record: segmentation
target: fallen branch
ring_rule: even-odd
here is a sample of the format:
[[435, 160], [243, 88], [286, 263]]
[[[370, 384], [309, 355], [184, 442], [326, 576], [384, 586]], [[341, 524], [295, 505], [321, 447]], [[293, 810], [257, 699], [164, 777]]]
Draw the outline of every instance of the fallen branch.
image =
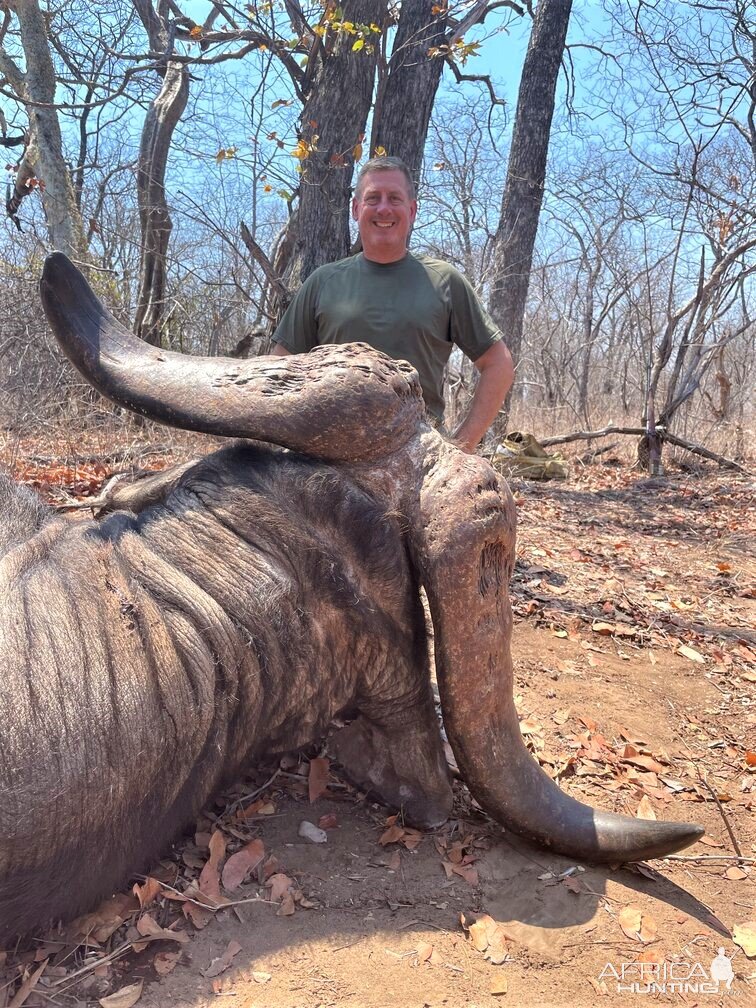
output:
[[662, 440], [687, 450], [708, 459], [715, 461], [723, 467], [734, 469], [740, 472], [747, 473], [747, 469], [735, 461], [713, 452], [699, 445], [684, 440], [667, 432], [662, 435]]
[[[610, 425], [595, 431], [579, 431], [540, 440], [540, 443], [544, 448], [558, 444], [562, 444], [578, 440], [591, 440], [615, 434], [622, 434], [642, 436], [647, 436], [648, 432], [645, 428]], [[669, 433], [664, 426], [656, 426], [655, 431], [662, 441], [679, 447], [713, 461], [726, 468], [730, 468], [745, 473], [746, 469], [735, 461], [696, 444]]]
[[[591, 440], [614, 434], [631, 434], [641, 436], [648, 434], [646, 429], [641, 427], [622, 427], [614, 425], [609, 425], [599, 430], [593, 431], [576, 431], [571, 433], [540, 440], [539, 443], [544, 447], [571, 442], [577, 440]], [[657, 427], [657, 432], [663, 432], [665, 428]]]
[[600, 455], [605, 454], [617, 447], [618, 442], [611, 442], [610, 444], [587, 451], [574, 460], [579, 463], [586, 464], [591, 462]]

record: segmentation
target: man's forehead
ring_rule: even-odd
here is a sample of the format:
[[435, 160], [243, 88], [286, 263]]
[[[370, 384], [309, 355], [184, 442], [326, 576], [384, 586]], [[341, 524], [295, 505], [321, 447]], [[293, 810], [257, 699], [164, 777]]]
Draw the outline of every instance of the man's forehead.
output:
[[368, 173], [363, 180], [360, 189], [362, 195], [377, 190], [393, 192], [401, 192], [404, 196], [409, 196], [409, 188], [404, 175], [401, 171], [394, 169], [386, 169]]

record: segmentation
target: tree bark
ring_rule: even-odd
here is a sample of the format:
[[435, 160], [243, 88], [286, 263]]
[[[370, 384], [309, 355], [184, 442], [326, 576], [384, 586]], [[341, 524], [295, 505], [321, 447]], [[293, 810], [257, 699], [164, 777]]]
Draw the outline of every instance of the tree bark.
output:
[[[382, 146], [390, 156], [400, 157], [408, 166], [416, 182], [419, 177], [431, 115], [444, 64], [442, 56], [428, 56], [429, 48], [441, 46], [445, 41], [447, 17], [445, 6], [434, 0], [404, 0], [401, 8], [397, 32], [384, 83], [379, 79], [372, 144], [373, 148]], [[443, 11], [434, 13], [433, 8], [444, 7]]]
[[[19, 183], [25, 186], [32, 177], [30, 173], [33, 166], [40, 186], [50, 242], [53, 246], [75, 260], [80, 261], [84, 258], [86, 246], [81, 219], [77, 206], [71, 178], [63, 155], [61, 134], [55, 102], [56, 77], [50, 53], [44, 17], [36, 0], [17, 0], [15, 7], [26, 65], [21, 96], [36, 104], [29, 105], [30, 139], [19, 173]], [[17, 184], [15, 207], [17, 211], [22, 195]]]
[[[302, 112], [300, 140], [310, 152], [300, 160], [302, 168], [298, 213], [290, 226], [296, 230], [286, 276], [286, 285], [294, 290], [320, 265], [347, 257], [350, 248], [349, 215], [352, 176], [355, 162], [355, 147], [362, 142], [371, 105], [377, 57], [375, 52], [353, 51], [354, 37], [340, 32], [334, 42], [326, 38], [319, 48], [319, 65]], [[357, 24], [383, 23], [386, 9], [385, 0], [345, 0], [342, 19]]]
[[496, 240], [492, 289], [489, 307], [516, 362], [520, 354], [524, 313], [533, 253], [544, 189], [551, 124], [554, 110], [556, 88], [573, 0], [539, 0], [521, 77], [507, 176]]
[[171, 41], [165, 27], [147, 0], [134, 0], [135, 6], [146, 29], [152, 49], [165, 54], [161, 67], [162, 86], [146, 117], [141, 137], [137, 176], [137, 192], [141, 230], [141, 255], [139, 287], [135, 320], [135, 333], [145, 341], [156, 346], [161, 345], [161, 325], [165, 309], [166, 259], [172, 223], [165, 192], [166, 167], [174, 131], [186, 107], [189, 93], [189, 76], [186, 66], [170, 58]]

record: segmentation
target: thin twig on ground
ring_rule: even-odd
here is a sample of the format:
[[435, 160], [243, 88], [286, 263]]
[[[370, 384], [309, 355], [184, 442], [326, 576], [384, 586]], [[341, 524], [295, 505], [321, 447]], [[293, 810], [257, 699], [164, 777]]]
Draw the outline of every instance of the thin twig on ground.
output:
[[742, 852], [731, 826], [722, 804], [716, 793], [698, 767], [698, 779], [710, 793], [718, 808], [737, 856], [742, 858]]

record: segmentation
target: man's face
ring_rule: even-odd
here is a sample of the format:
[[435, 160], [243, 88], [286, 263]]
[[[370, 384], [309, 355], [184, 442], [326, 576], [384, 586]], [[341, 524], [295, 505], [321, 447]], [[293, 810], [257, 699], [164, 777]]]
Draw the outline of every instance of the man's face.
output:
[[406, 253], [408, 236], [416, 216], [417, 204], [409, 195], [406, 177], [400, 170], [387, 169], [369, 173], [362, 181], [361, 191], [352, 201], [352, 214], [358, 225], [364, 253], [367, 259], [381, 263], [395, 262], [403, 258]]

